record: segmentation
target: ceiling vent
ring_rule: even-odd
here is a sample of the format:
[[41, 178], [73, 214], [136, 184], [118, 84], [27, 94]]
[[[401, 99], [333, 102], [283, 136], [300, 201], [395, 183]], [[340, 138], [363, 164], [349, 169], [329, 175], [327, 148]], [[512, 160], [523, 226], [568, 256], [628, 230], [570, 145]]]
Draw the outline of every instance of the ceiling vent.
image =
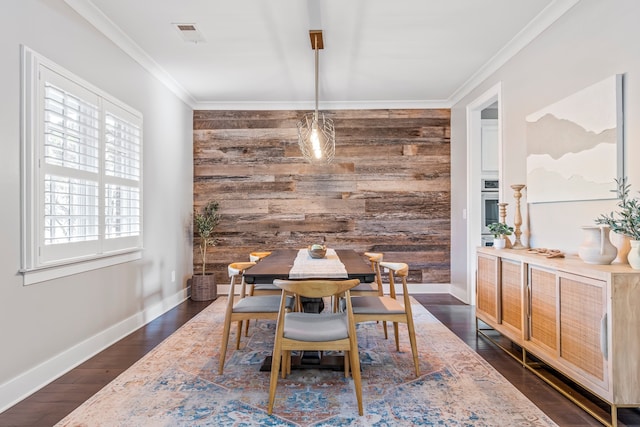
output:
[[176, 29], [184, 41], [192, 43], [202, 43], [206, 41], [194, 23], [175, 23], [171, 25], [173, 25]]

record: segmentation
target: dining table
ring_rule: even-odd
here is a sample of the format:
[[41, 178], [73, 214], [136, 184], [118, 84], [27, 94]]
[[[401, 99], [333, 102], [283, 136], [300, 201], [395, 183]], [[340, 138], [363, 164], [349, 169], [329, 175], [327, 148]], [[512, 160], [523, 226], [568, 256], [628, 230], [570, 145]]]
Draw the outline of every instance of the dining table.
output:
[[[245, 282], [249, 284], [270, 284], [276, 279], [291, 280], [324, 279], [341, 280], [352, 279], [358, 279], [364, 283], [375, 281], [375, 274], [371, 266], [362, 255], [352, 249], [328, 249], [325, 259], [312, 260], [306, 248], [301, 249], [280, 249], [271, 251], [270, 255], [262, 259], [244, 272]], [[344, 357], [340, 355], [321, 355], [317, 352], [304, 352], [299, 356], [292, 359], [291, 369], [320, 369], [343, 370]], [[323, 302], [307, 299], [302, 302], [304, 311], [313, 312], [322, 312]], [[271, 356], [267, 356], [261, 367], [261, 371], [269, 371], [271, 366]]]
[[245, 271], [244, 276], [245, 282], [249, 284], [270, 284], [276, 279], [290, 280], [303, 279], [358, 279], [363, 283], [375, 281], [375, 275], [370, 264], [366, 262], [363, 256], [353, 249], [335, 249], [335, 254], [346, 271], [341, 274], [337, 274], [333, 271], [324, 271], [313, 268], [314, 262], [301, 263], [299, 270], [296, 262], [308, 249], [302, 249], [279, 249], [271, 251], [270, 255], [262, 259], [255, 265]]

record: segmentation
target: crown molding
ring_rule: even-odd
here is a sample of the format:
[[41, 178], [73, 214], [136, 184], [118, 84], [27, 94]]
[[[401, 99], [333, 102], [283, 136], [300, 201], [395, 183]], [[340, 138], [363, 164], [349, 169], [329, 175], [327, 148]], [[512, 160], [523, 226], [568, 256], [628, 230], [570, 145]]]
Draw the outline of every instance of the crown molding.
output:
[[165, 70], [99, 9], [89, 0], [64, 0], [66, 4], [70, 7], [91, 24], [106, 37], [138, 63], [184, 102], [192, 108], [197, 103], [192, 95], [186, 90]]
[[581, 0], [555, 0], [546, 7], [525, 27], [486, 63], [452, 94], [448, 101], [452, 107], [456, 104], [495, 72], [561, 17]]
[[[450, 108], [450, 103], [446, 100], [422, 101], [415, 100], [379, 101], [373, 100], [371, 101], [323, 101], [319, 107], [319, 110], [339, 110], [362, 109], [431, 109]], [[193, 106], [194, 110], [315, 110], [314, 101], [297, 102], [251, 102], [198, 102]]]
[[[524, 28], [451, 95], [447, 100], [396, 100], [346, 101], [324, 102], [323, 109], [383, 109], [406, 108], [424, 109], [433, 108], [451, 108], [500, 68], [581, 0], [555, 0], [544, 9]], [[218, 102], [198, 101], [140, 47], [132, 40], [112, 21], [89, 0], [63, 0], [69, 6], [161, 82], [180, 99], [193, 109], [206, 110], [277, 110], [292, 109], [301, 110], [314, 109], [313, 102]]]

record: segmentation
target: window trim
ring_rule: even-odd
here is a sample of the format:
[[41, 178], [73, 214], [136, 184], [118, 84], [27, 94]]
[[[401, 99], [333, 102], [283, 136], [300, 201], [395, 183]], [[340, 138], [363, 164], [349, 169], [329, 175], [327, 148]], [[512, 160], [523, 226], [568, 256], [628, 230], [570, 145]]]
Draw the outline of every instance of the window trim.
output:
[[[118, 264], [142, 259], [143, 241], [143, 178], [142, 174], [143, 138], [143, 118], [142, 114], [77, 76], [27, 47], [23, 45], [21, 49], [21, 83], [21, 178], [21, 267], [19, 271], [23, 276], [23, 284], [28, 285]], [[140, 231], [138, 236], [122, 239], [127, 244], [115, 249], [106, 244], [99, 251], [69, 258], [50, 261], [42, 261], [39, 252], [42, 237], [40, 233], [42, 210], [41, 180], [45, 178], [39, 167], [42, 157], [42, 144], [40, 140], [40, 128], [44, 119], [39, 97], [40, 86], [39, 75], [41, 67], [45, 67], [78, 85], [140, 121], [140, 175], [138, 183], [139, 193]], [[104, 173], [104, 163], [100, 163], [100, 174]], [[101, 240], [110, 240], [104, 238], [104, 230], [100, 230]], [[104, 133], [100, 136], [102, 150], [104, 142]]]
[[30, 285], [76, 274], [94, 270], [132, 261], [140, 260], [142, 257], [142, 250], [138, 250], [130, 252], [114, 255], [89, 258], [85, 260], [56, 265], [49, 265], [45, 267], [39, 267], [20, 271], [23, 275], [23, 285]]

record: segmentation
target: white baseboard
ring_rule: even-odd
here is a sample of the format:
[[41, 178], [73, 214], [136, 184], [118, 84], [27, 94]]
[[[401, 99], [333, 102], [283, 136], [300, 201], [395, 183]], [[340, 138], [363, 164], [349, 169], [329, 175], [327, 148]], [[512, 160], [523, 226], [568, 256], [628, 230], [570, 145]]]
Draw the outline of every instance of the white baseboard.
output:
[[188, 290], [185, 289], [142, 311], [83, 341], [35, 367], [0, 385], [0, 412], [4, 411], [77, 366], [114, 343], [173, 308], [188, 298]]
[[[467, 304], [469, 304], [468, 300], [467, 302], [468, 296], [466, 290], [462, 290], [461, 288], [452, 286], [450, 294], [461, 301]], [[471, 305], [475, 305], [472, 302]]]

